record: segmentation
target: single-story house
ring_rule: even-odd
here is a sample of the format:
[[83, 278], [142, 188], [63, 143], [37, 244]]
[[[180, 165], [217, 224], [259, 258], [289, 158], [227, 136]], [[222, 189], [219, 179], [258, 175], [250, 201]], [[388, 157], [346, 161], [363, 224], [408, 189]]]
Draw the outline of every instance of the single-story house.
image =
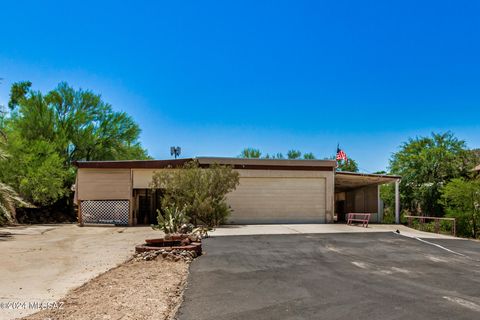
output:
[[78, 206], [78, 220], [80, 224], [95, 223], [111, 223], [128, 225], [149, 224], [156, 222], [156, 212], [161, 200], [161, 190], [151, 190], [150, 185], [154, 172], [170, 168], [181, 168], [186, 162], [196, 160], [202, 168], [214, 164], [229, 165], [239, 172], [240, 182], [236, 190], [227, 195], [227, 201], [233, 210], [228, 222], [232, 224], [310, 223], [332, 223], [336, 221], [344, 221], [346, 212], [371, 213], [371, 222], [381, 221], [383, 217], [383, 206], [379, 197], [379, 185], [389, 183], [395, 183], [397, 192], [396, 217], [398, 222], [399, 215], [398, 184], [401, 177], [389, 175], [336, 172], [336, 160], [298, 160], [198, 157], [198, 158], [162, 160], [106, 161], [76, 161], [78, 169], [75, 191], [75, 199]]

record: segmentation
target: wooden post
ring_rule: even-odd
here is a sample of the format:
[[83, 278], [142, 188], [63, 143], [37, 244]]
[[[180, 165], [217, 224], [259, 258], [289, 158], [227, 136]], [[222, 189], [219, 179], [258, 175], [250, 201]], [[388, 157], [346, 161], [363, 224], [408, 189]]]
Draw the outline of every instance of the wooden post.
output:
[[128, 226], [133, 226], [133, 207], [134, 203], [133, 198], [132, 196], [129, 201], [129, 213]]
[[130, 169], [130, 190], [129, 209], [129, 213], [128, 226], [133, 226], [134, 224], [134, 220], [133, 215], [135, 202], [133, 184], [133, 169]]
[[378, 221], [376, 222], [380, 223], [383, 222], [383, 203], [381, 199], [381, 185], [377, 185], [377, 217]]
[[82, 216], [82, 201], [78, 200], [77, 218], [78, 220], [79, 226], [84, 226]]
[[399, 179], [395, 181], [395, 222], [396, 224], [400, 224], [400, 202], [399, 187], [400, 181]]

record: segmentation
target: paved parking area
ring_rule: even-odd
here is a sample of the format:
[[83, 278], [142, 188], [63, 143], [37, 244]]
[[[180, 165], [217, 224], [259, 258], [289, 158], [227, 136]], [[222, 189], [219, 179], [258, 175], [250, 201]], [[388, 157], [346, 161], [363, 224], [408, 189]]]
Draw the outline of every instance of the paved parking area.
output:
[[188, 286], [178, 316], [180, 320], [197, 319], [383, 319], [480, 319], [480, 243], [475, 241], [446, 239], [418, 239], [406, 237], [392, 232], [370, 233], [304, 234], [215, 237], [204, 240], [205, 255], [195, 260], [191, 266]]

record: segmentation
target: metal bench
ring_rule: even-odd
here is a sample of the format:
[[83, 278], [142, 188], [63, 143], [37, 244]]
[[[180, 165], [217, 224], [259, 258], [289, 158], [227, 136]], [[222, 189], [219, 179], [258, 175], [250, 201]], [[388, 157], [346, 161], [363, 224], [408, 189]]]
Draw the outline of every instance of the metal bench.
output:
[[351, 225], [354, 223], [362, 223], [362, 227], [368, 227], [368, 225], [370, 218], [371, 214], [369, 213], [348, 213], [347, 218], [347, 225]]

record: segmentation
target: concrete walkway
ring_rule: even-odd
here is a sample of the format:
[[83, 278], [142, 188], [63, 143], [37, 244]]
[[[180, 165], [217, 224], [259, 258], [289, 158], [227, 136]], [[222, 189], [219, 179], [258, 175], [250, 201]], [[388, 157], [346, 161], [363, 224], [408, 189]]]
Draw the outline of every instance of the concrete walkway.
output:
[[371, 224], [366, 228], [359, 226], [351, 226], [344, 224], [286, 224], [280, 225], [277, 224], [273, 225], [224, 225], [209, 233], [212, 236], [227, 236], [250, 235], [264, 235], [287, 234], [299, 234], [346, 233], [360, 233], [383, 232], [396, 232], [398, 229], [402, 235], [410, 237], [415, 237], [427, 239], [461, 239], [450, 236], [420, 231], [400, 225], [375, 224]]
[[[53, 302], [61, 298], [71, 289], [79, 286], [96, 276], [120, 264], [133, 255], [135, 245], [143, 242], [148, 237], [158, 237], [162, 235], [159, 231], [155, 231], [150, 227], [81, 227], [71, 224], [62, 225], [40, 225], [0, 228], [0, 275], [1, 279], [0, 292], [0, 319], [11, 319], [40, 311], [28, 304], [38, 302]], [[11, 305], [5, 303], [16, 303], [15, 307]]]

